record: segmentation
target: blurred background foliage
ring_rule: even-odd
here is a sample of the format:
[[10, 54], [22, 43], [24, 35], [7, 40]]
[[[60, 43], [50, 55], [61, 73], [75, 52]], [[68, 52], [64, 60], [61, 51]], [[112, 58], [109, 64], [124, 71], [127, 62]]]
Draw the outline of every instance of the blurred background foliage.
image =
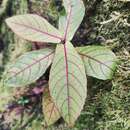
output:
[[[85, 5], [86, 9], [86, 14], [83, 21], [74, 38], [73, 39], [73, 43], [75, 46], [96, 45], [103, 45], [108, 47], [114, 51], [117, 56], [119, 60], [119, 65], [117, 70], [114, 76], [112, 81], [102, 81], [92, 78], [88, 77], [88, 97], [86, 101], [86, 104], [74, 128], [70, 129], [71, 130], [130, 130], [130, 2], [126, 0], [84, 0]], [[20, 39], [9, 30], [4, 21], [6, 18], [16, 14], [33, 13], [39, 14], [47, 19], [51, 23], [55, 26], [57, 26], [58, 15], [61, 14], [63, 9], [61, 0], [2, 0], [0, 3], [0, 77], [1, 81], [0, 86], [0, 130], [33, 130], [31, 129], [40, 130], [70, 130], [63, 122], [61, 118], [56, 124], [49, 128], [46, 127], [43, 115], [41, 109], [41, 97], [37, 96], [31, 97], [27, 94], [31, 91], [28, 87], [17, 90], [8, 89], [3, 87], [2, 81], [4, 77], [4, 69], [6, 69], [9, 63], [25, 52], [29, 51], [33, 48], [33, 44], [29, 43], [26, 41]], [[14, 102], [18, 106], [14, 109], [10, 109], [10, 103]], [[31, 101], [31, 106], [27, 103]]]

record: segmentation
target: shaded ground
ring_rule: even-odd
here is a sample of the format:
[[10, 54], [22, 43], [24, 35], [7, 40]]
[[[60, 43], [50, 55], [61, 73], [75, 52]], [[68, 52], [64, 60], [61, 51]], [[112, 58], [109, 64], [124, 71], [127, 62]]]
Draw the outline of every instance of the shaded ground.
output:
[[[89, 81], [88, 90], [88, 97], [83, 111], [75, 126], [72, 130], [130, 130], [130, 2], [120, 2], [117, 0], [84, 0], [86, 7], [86, 14], [83, 21], [74, 38], [72, 42], [75, 46], [94, 45], [102, 45], [107, 46], [113, 50], [116, 54], [120, 61], [118, 69], [114, 76], [112, 81], [102, 81], [92, 78], [88, 77]], [[13, 61], [17, 57], [27, 51], [32, 49], [37, 49], [37, 45], [33, 45], [19, 39], [12, 33], [8, 30], [4, 23], [5, 18], [14, 14], [20, 14], [28, 12], [37, 13], [45, 17], [53, 24], [57, 26], [58, 13], [62, 8], [60, 2], [50, 0], [46, 1], [38, 0], [29, 0], [28, 2], [25, 0], [18, 0], [20, 1], [14, 0], [10, 1], [4, 0], [8, 2], [4, 6], [0, 7], [0, 52], [1, 58], [0, 62], [1, 74], [9, 61]], [[42, 93], [36, 94], [32, 89], [10, 90], [8, 89], [6, 93], [12, 97], [16, 97], [13, 99], [15, 107], [9, 106], [11, 105], [6, 102], [10, 101], [10, 97], [3, 101], [2, 103], [2, 99], [0, 104], [8, 104], [8, 107], [4, 110], [6, 110], [1, 117], [0, 130], [30, 130], [34, 129], [39, 130], [43, 129], [48, 130], [70, 130], [64, 125], [62, 120], [58, 121], [55, 125], [50, 128], [43, 128], [44, 124], [44, 121], [41, 110], [41, 97]], [[48, 73], [46, 76], [41, 78], [40, 81], [47, 81]], [[16, 116], [15, 112], [22, 113], [22, 115], [18, 115]], [[0, 105], [0, 110], [3, 111], [3, 107], [4, 106]], [[42, 86], [38, 84], [34, 84], [35, 87]], [[3, 93], [3, 90], [0, 90], [1, 94]], [[11, 94], [13, 90], [14, 94]], [[1, 79], [3, 78], [1, 75]]]

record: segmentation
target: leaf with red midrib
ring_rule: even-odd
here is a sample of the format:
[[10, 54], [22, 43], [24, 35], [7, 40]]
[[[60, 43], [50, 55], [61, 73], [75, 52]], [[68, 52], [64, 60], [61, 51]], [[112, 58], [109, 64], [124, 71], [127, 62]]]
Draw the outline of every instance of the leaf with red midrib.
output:
[[85, 67], [86, 71], [86, 74], [90, 76], [92, 76], [96, 78], [104, 80], [109, 79], [111, 79], [115, 70], [116, 66], [117, 59], [114, 53], [110, 50], [105, 47], [101, 46], [87, 46], [85, 47], [78, 47], [77, 50], [81, 56], [84, 62]]
[[24, 15], [20, 15], [14, 16], [10, 18], [7, 18], [6, 21], [7, 24], [12, 30], [14, 32], [19, 36], [25, 39], [26, 40], [32, 41], [33, 42], [43, 42], [60, 43], [62, 39], [61, 36], [61, 34], [57, 29], [47, 22], [47, 20], [37, 15], [33, 14], [26, 14]]
[[59, 21], [59, 30], [63, 33], [61, 34], [65, 37], [63, 38], [66, 39], [69, 41], [70, 39], [71, 41], [75, 33], [82, 21], [85, 13], [85, 8], [82, 0], [63, 0], [63, 4], [65, 8], [66, 12], [66, 15], [64, 16], [60, 16]]
[[51, 125], [57, 121], [61, 116], [58, 109], [57, 108], [52, 99], [49, 92], [49, 88], [48, 87], [44, 89], [43, 99], [42, 103], [43, 101], [42, 105], [43, 107], [43, 111], [45, 119], [45, 120], [48, 126]]
[[70, 42], [67, 42], [67, 43], [59, 45], [57, 45], [56, 53], [54, 59], [51, 69], [50, 74], [49, 83], [49, 87], [50, 93], [52, 97], [62, 116], [69, 126], [73, 126], [76, 120], [80, 114], [81, 110], [82, 110], [84, 105], [87, 92], [87, 85], [86, 81], [87, 81], [85, 73], [85, 69], [82, 61], [80, 57], [77, 53], [73, 46]]
[[16, 60], [14, 64], [12, 64], [8, 70], [7, 69], [5, 84], [8, 86], [24, 86], [34, 82], [42, 76], [45, 72], [47, 68], [48, 68], [52, 61], [54, 53], [54, 51], [53, 49], [45, 48], [40, 50], [28, 52], [21, 56]]

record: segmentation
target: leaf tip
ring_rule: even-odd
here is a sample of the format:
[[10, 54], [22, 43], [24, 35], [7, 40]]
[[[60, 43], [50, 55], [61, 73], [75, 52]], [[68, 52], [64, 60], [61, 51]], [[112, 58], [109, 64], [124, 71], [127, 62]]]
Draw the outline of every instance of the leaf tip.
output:
[[7, 26], [11, 28], [11, 23], [12, 17], [7, 18], [5, 20], [5, 24], [6, 22]]
[[6, 18], [5, 21], [5, 22], [8, 26], [9, 20], [9, 18]]

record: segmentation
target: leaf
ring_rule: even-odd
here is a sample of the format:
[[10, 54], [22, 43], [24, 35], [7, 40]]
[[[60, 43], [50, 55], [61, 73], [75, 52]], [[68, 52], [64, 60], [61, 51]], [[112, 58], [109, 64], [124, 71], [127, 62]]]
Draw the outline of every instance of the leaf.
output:
[[66, 16], [61, 16], [59, 19], [59, 30], [61, 30], [63, 35], [64, 35], [64, 39], [67, 39], [69, 41], [70, 39], [71, 41], [75, 33], [82, 21], [85, 13], [85, 8], [83, 3], [82, 0], [64, 0], [63, 3], [64, 6], [66, 11]]
[[66, 26], [65, 25], [67, 24], [65, 24], [67, 20], [66, 17], [66, 15], [61, 15], [59, 18], [59, 26], [58, 24], [59, 28], [59, 29], [62, 34], [63, 37], [65, 32]]
[[45, 119], [46, 122], [48, 126], [53, 124], [61, 117], [59, 111], [53, 101], [50, 95], [49, 90], [50, 89], [46, 88], [44, 89], [43, 100], [43, 105], [42, 103], [43, 107], [43, 111]]
[[14, 32], [21, 37], [27, 40], [34, 42], [47, 42], [56, 43], [60, 43], [61, 39], [62, 39], [61, 36], [60, 32], [50, 24], [47, 21], [47, 20], [37, 15], [33, 14], [27, 14], [23, 15], [20, 15], [14, 16], [10, 18], [7, 18], [6, 21], [7, 24], [12, 30]]
[[104, 80], [109, 79], [111, 79], [115, 70], [116, 66], [116, 62], [117, 60], [115, 54], [110, 50], [104, 47], [100, 46], [87, 46], [85, 47], [81, 47], [77, 48], [78, 51], [82, 58], [84, 62], [87, 75], [100, 79]]
[[37, 50], [39, 51], [34, 51], [26, 53], [18, 58], [14, 64], [7, 70], [7, 77], [5, 81], [5, 84], [8, 86], [23, 86], [32, 83], [36, 80], [40, 78], [45, 72], [47, 68], [48, 68], [52, 61], [54, 53], [53, 49], [45, 48], [46, 49]]
[[66, 11], [64, 10], [65, 11], [61, 14], [60, 12], [58, 23], [58, 28], [62, 35], [63, 37], [66, 29], [67, 17]]
[[64, 44], [65, 45], [61, 44], [57, 45], [56, 53], [54, 59], [51, 69], [50, 74], [49, 83], [49, 87], [50, 93], [52, 97], [62, 116], [69, 126], [73, 126], [76, 120], [80, 114], [81, 110], [82, 110], [84, 105], [87, 92], [87, 81], [85, 73], [85, 69], [81, 59], [79, 55], [77, 53], [73, 46], [70, 42], [68, 42]]

